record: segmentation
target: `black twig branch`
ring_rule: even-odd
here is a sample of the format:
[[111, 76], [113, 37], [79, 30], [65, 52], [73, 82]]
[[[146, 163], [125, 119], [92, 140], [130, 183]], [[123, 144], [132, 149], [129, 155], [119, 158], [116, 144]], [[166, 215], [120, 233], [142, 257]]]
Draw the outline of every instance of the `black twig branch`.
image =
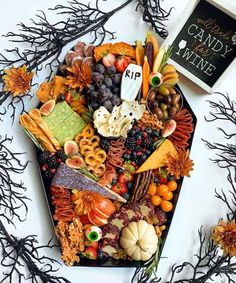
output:
[[[224, 202], [229, 212], [227, 214], [227, 218], [230, 222], [230, 220], [236, 219], [236, 143], [228, 143], [224, 144], [218, 143], [212, 143], [203, 139], [202, 139], [205, 143], [208, 148], [215, 151], [215, 158], [210, 159], [215, 163], [221, 168], [227, 169], [227, 180], [230, 185], [230, 189], [228, 191], [229, 195], [225, 193], [223, 188], [220, 193], [216, 191], [216, 197]], [[236, 102], [230, 99], [229, 94], [225, 95], [221, 93], [216, 93], [221, 96], [222, 100], [219, 100], [219, 102], [209, 101], [210, 107], [214, 110], [210, 114], [210, 118], [205, 118], [206, 121], [210, 122], [220, 120], [227, 121], [229, 125], [233, 125], [236, 130]], [[232, 140], [232, 138], [236, 136], [236, 132], [228, 134], [224, 128], [216, 128], [223, 133], [226, 140]]]
[[27, 236], [24, 238], [18, 238], [14, 236], [9, 234], [0, 219], [0, 248], [2, 251], [2, 258], [0, 262], [3, 269], [7, 269], [3, 272], [0, 283], [5, 283], [3, 282], [11, 283], [16, 282], [20, 283], [24, 282], [28, 280], [33, 283], [45, 282], [50, 283], [71, 283], [67, 279], [53, 275], [58, 269], [53, 266], [57, 261], [45, 255], [45, 249], [51, 249], [55, 247], [52, 243], [52, 239], [45, 245], [38, 245], [38, 240], [37, 242], [36, 236], [32, 235]]
[[24, 164], [20, 161], [19, 156], [23, 154], [21, 153], [12, 152], [9, 146], [13, 139], [6, 136], [5, 138], [0, 137], [0, 218], [5, 220], [9, 223], [15, 224], [12, 222], [15, 218], [20, 221], [24, 221], [28, 211], [27, 202], [28, 199], [24, 193], [26, 189], [22, 181], [14, 181], [14, 174], [22, 174], [25, 170], [29, 162], [27, 162]]
[[137, 0], [138, 3], [136, 9], [137, 11], [140, 7], [143, 11], [143, 21], [149, 23], [158, 35], [164, 39], [168, 36], [168, 32], [167, 27], [165, 23], [169, 18], [170, 15], [173, 8], [173, 7], [168, 10], [170, 11], [165, 11], [161, 6], [160, 0]]
[[[19, 45], [13, 48], [6, 49], [4, 53], [0, 53], [0, 65], [3, 68], [9, 67], [13, 65], [18, 66], [26, 65], [28, 72], [35, 70], [36, 74], [45, 66], [49, 72], [48, 80], [58, 67], [60, 63], [60, 57], [62, 50], [67, 44], [76, 40], [89, 33], [91, 37], [91, 43], [99, 45], [103, 43], [106, 38], [115, 39], [115, 33], [106, 28], [106, 24], [111, 17], [116, 13], [133, 2], [136, 1], [138, 2], [136, 9], [143, 8], [143, 20], [151, 25], [154, 30], [164, 39], [167, 35], [167, 31], [164, 23], [170, 15], [171, 10], [168, 12], [161, 8], [160, 1], [148, 0], [127, 0], [110, 11], [105, 12], [101, 10], [99, 0], [94, 1], [94, 5], [88, 4], [83, 4], [76, 0], [72, 0], [63, 5], [58, 5], [50, 10], [55, 11], [59, 15], [64, 15], [68, 18], [65, 20], [61, 19], [55, 23], [50, 23], [46, 15], [43, 11], [39, 11], [34, 20], [31, 20], [32, 25], [28, 26], [23, 23], [18, 24], [19, 32], [10, 32], [5, 35], [12, 42]], [[13, 109], [11, 117], [14, 119], [16, 112], [16, 106], [20, 108], [20, 114], [25, 113], [24, 97], [10, 98], [10, 93], [3, 90], [0, 93], [0, 115], [5, 115], [8, 107]], [[20, 44], [29, 45], [21, 52], [19, 46]], [[2, 84], [1, 76], [5, 73], [0, 69], [0, 84]], [[5, 105], [9, 98], [9, 104]]]
[[[236, 281], [231, 277], [236, 274], [236, 264], [231, 257], [227, 256], [220, 255], [221, 253], [219, 247], [214, 244], [212, 240], [203, 233], [202, 227], [198, 232], [199, 238], [199, 252], [195, 255], [197, 259], [196, 263], [187, 262], [177, 265], [172, 266], [170, 279], [165, 283], [201, 283], [210, 282], [210, 280], [213, 280], [214, 276], [220, 276], [224, 280], [226, 280], [221, 282], [235, 283]], [[188, 274], [179, 279], [179, 273]]]

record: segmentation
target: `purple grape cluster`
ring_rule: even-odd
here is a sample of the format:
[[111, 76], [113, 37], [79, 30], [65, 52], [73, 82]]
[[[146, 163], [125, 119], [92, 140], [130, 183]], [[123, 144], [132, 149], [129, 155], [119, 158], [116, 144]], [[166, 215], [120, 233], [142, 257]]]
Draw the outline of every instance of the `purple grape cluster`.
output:
[[115, 66], [113, 65], [107, 68], [103, 64], [99, 63], [94, 67], [92, 75], [92, 84], [88, 90], [87, 93], [88, 102], [94, 110], [98, 109], [100, 106], [104, 106], [107, 110], [111, 112], [114, 106], [117, 105], [117, 106], [121, 104], [120, 91], [121, 78], [122, 74], [117, 71]]

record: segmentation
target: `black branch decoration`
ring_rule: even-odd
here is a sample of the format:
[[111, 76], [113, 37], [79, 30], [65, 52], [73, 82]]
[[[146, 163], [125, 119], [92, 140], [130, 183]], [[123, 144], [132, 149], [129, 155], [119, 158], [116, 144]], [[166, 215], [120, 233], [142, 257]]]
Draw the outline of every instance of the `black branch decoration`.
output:
[[39, 245], [35, 235], [30, 235], [23, 238], [18, 238], [14, 236], [9, 234], [0, 219], [0, 249], [2, 250], [1, 269], [3, 273], [1, 279], [0, 283], [5, 283], [3, 282], [11, 283], [15, 282], [22, 283], [26, 281], [30, 281], [32, 283], [46, 282], [49, 283], [69, 283], [71, 282], [63, 277], [54, 276], [54, 273], [59, 269], [54, 267], [55, 263], [60, 263], [55, 260], [45, 255], [45, 250], [52, 249], [56, 246], [52, 243], [52, 239], [45, 245]]
[[[10, 32], [5, 35], [12, 42], [18, 45], [14, 48], [6, 49], [4, 53], [0, 53], [0, 67], [4, 68], [13, 66], [26, 66], [29, 73], [33, 71], [37, 74], [45, 67], [49, 73], [47, 78], [48, 80], [60, 65], [60, 56], [64, 47], [69, 43], [74, 41], [89, 33], [91, 37], [91, 43], [99, 45], [103, 43], [106, 39], [115, 39], [115, 33], [107, 28], [106, 24], [111, 17], [116, 13], [133, 2], [137, 2], [136, 10], [143, 10], [143, 20], [151, 25], [151, 26], [159, 36], [165, 38], [168, 33], [164, 23], [170, 15], [171, 9], [167, 12], [160, 6], [160, 0], [156, 1], [152, 0], [128, 0], [107, 12], [102, 11], [100, 4], [101, 0], [95, 0], [93, 5], [89, 4], [83, 4], [76, 0], [72, 0], [63, 5], [57, 5], [55, 8], [48, 9], [56, 12], [61, 18], [63, 14], [67, 19], [60, 19], [55, 23], [50, 23], [45, 13], [41, 11], [37, 14], [35, 20], [31, 19], [33, 25], [29, 26], [22, 23], [18, 23], [19, 31], [15, 32]], [[26, 97], [31, 98], [30, 92], [23, 96], [12, 97], [11, 94], [3, 89], [0, 92], [0, 116], [5, 115], [8, 110], [12, 110], [11, 117], [14, 121], [16, 114], [16, 106], [20, 115], [26, 110], [25, 103]], [[2, 76], [5, 74], [3, 68], [0, 72], [0, 85], [3, 85]], [[22, 52], [20, 49], [20, 44], [28, 45]]]
[[22, 174], [25, 170], [29, 162], [27, 162], [24, 164], [20, 161], [19, 156], [23, 154], [23, 153], [12, 152], [9, 146], [13, 139], [6, 136], [5, 138], [0, 137], [0, 218], [5, 220], [9, 223], [14, 224], [14, 220], [24, 221], [28, 211], [27, 202], [29, 200], [25, 193], [26, 189], [22, 181], [14, 181], [14, 174]]
[[168, 10], [168, 11], [164, 10], [161, 6], [160, 0], [137, 0], [138, 4], [137, 5], [136, 10], [142, 9], [143, 11], [143, 21], [149, 23], [153, 29], [161, 38], [165, 39], [168, 35], [167, 25], [164, 23], [168, 20], [171, 13], [172, 9], [174, 9], [173, 7]]
[[[216, 197], [224, 202], [229, 212], [228, 211], [227, 217], [228, 221], [236, 220], [236, 147], [235, 138], [233, 143], [232, 138], [236, 137], [236, 130], [232, 133], [227, 133], [225, 129], [218, 127], [217, 129], [222, 133], [227, 141], [227, 143], [223, 144], [214, 142], [212, 143], [203, 139], [203, 140], [208, 148], [215, 151], [216, 158], [210, 159], [215, 163], [221, 168], [227, 170], [227, 180], [230, 186], [230, 190], [229, 191], [230, 197], [225, 193], [223, 189], [219, 192], [216, 191]], [[209, 101], [210, 107], [214, 110], [210, 112], [210, 118], [205, 117], [205, 120], [209, 122], [217, 121], [224, 121], [228, 124], [232, 126], [232, 128], [236, 129], [236, 102], [230, 99], [229, 94], [217, 93], [220, 97], [219, 102]]]

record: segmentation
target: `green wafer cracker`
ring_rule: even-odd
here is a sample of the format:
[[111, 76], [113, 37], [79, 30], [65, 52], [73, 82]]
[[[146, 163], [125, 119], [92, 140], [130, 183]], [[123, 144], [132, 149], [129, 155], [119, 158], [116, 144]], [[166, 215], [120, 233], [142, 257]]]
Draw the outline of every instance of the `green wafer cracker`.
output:
[[63, 120], [65, 120], [73, 113], [74, 113], [72, 109], [70, 107], [66, 102], [59, 102], [61, 103], [56, 103], [56, 104], [52, 112], [52, 113], [47, 116], [43, 116], [44, 121], [46, 122], [50, 130], [54, 133], [54, 131], [62, 122], [63, 124]]
[[73, 112], [72, 112], [70, 116], [68, 117], [53, 130], [53, 133], [60, 143], [62, 145], [64, 144], [66, 140], [70, 140], [74, 139], [75, 136], [82, 131], [83, 127], [85, 126], [85, 122], [83, 120], [77, 113]]

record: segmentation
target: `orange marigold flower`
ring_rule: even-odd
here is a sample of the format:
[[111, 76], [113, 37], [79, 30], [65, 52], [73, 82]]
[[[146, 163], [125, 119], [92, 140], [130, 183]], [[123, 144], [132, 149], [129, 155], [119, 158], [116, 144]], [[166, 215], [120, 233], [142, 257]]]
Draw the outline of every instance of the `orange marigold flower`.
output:
[[213, 227], [212, 236], [212, 238], [215, 244], [220, 246], [223, 251], [224, 251], [224, 255], [235, 256], [236, 256], [236, 225], [235, 220], [231, 221], [227, 223], [222, 220], [217, 225]]
[[167, 170], [169, 174], [175, 176], [178, 180], [181, 176], [183, 177], [185, 176], [190, 177], [190, 172], [191, 170], [192, 172], [194, 163], [193, 162], [189, 157], [189, 150], [178, 149], [178, 155], [176, 156], [168, 155], [166, 161]]
[[33, 77], [33, 72], [27, 72], [26, 64], [21, 67], [13, 67], [7, 70], [3, 71], [7, 74], [2, 77], [5, 85], [3, 90], [10, 92], [15, 96], [22, 94], [26, 94], [31, 88], [31, 81]]
[[82, 91], [84, 87], [89, 87], [92, 82], [92, 72], [91, 68], [89, 64], [85, 63], [84, 64], [82, 60], [77, 60], [72, 66], [67, 68], [67, 69], [71, 74], [66, 77], [67, 80], [66, 83], [71, 88], [80, 88], [80, 91]]

